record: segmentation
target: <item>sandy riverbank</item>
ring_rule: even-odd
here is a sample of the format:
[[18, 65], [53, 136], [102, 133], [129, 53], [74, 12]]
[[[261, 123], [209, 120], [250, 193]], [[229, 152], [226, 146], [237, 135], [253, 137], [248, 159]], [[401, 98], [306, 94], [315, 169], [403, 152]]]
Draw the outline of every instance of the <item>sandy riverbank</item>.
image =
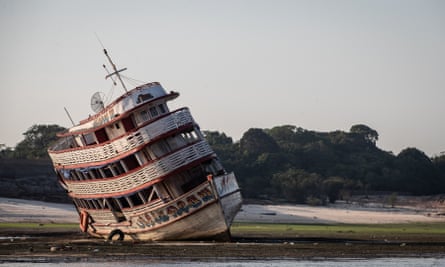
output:
[[[29, 229], [17, 228], [4, 228], [0, 234], [0, 263], [33, 262], [55, 263], [66, 262], [105, 261], [109, 259], [130, 261], [137, 260], [149, 261], [154, 259], [158, 261], [188, 261], [240, 259], [245, 260], [296, 259], [345, 258], [407, 257], [443, 257], [445, 249], [445, 240], [442, 234], [419, 233], [409, 234], [398, 232], [359, 232], [352, 230], [304, 233], [286, 227], [283, 231], [275, 232], [258, 229], [253, 233], [240, 227], [233, 232], [233, 242], [223, 243], [205, 242], [107, 242], [101, 239], [89, 238], [78, 230], [70, 227], [66, 229], [46, 227]], [[359, 224], [431, 222], [444, 222], [442, 211], [430, 208], [406, 207], [392, 208], [338, 204], [327, 207], [313, 207], [301, 205], [263, 205], [249, 204], [244, 205], [236, 218], [235, 222], [251, 222], [309, 224]], [[0, 222], [35, 222], [43, 224], [54, 223], [78, 223], [78, 216], [73, 206], [68, 204], [60, 204], [14, 199], [0, 198]]]
[[[269, 205], [245, 204], [235, 219], [235, 222], [254, 222], [277, 223], [314, 224], [368, 224], [391, 223], [434, 222], [445, 222], [445, 217], [442, 210], [435, 208], [413, 207], [404, 207], [388, 208], [381, 206], [372, 205], [364, 207], [352, 204], [337, 204], [326, 207], [315, 207], [304, 205]], [[76, 211], [73, 205], [69, 204], [62, 204], [18, 199], [0, 198], [0, 222], [27, 222], [50, 223], [77, 223], [79, 219]]]

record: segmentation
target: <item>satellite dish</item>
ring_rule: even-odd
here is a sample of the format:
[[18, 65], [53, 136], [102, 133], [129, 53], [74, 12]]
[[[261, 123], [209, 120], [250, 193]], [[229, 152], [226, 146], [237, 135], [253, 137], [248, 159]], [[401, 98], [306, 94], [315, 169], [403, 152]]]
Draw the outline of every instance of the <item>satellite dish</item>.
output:
[[104, 102], [105, 94], [102, 92], [95, 92], [91, 98], [91, 107], [93, 111], [97, 113], [101, 111], [105, 106]]

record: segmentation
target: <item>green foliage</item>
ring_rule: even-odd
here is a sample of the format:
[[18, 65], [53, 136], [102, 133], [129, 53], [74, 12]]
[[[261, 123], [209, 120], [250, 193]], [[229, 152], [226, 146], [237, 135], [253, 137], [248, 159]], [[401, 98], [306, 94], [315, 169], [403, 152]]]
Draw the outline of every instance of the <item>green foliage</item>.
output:
[[323, 191], [326, 195], [330, 203], [334, 203], [337, 200], [342, 198], [341, 193], [345, 191], [342, 190], [346, 190], [347, 186], [347, 183], [345, 179], [341, 177], [335, 176], [337, 177], [330, 177], [324, 180], [323, 179], [322, 186]]
[[36, 124], [29, 128], [23, 135], [25, 136], [24, 140], [19, 143], [16, 147], [14, 153], [14, 158], [27, 159], [43, 159], [48, 158], [47, 150], [50, 145], [56, 140], [57, 140], [56, 133], [61, 132], [66, 129], [62, 127], [57, 125], [38, 125]]
[[433, 163], [423, 152], [415, 148], [406, 148], [400, 152], [396, 159], [396, 166], [399, 171], [400, 169], [400, 175], [398, 178], [399, 185], [402, 191], [407, 191], [416, 194], [422, 194], [425, 192], [439, 193], [438, 188], [441, 184], [440, 178], [437, 173]]
[[359, 136], [365, 140], [365, 142], [375, 145], [378, 139], [378, 132], [365, 125], [361, 124], [358, 125], [355, 125], [351, 127], [350, 132]]
[[277, 152], [279, 148], [274, 139], [264, 131], [260, 129], [251, 128], [244, 134], [240, 141], [240, 148], [242, 153], [249, 156], [257, 156], [263, 153], [270, 153]]
[[288, 169], [287, 171], [274, 174], [272, 178], [272, 185], [276, 188], [278, 192], [281, 192], [282, 196], [285, 200], [293, 202], [302, 203], [310, 197], [316, 197], [320, 196], [318, 188], [320, 188], [321, 182], [322, 181], [321, 176], [315, 173], [309, 173], [303, 170], [299, 169]]
[[393, 192], [395, 193], [393, 193], [389, 196], [387, 197], [386, 202], [392, 207], [390, 208], [394, 208], [397, 202], [397, 193]]
[[247, 198], [274, 198], [299, 203], [303, 203], [314, 200], [319, 200], [323, 203], [327, 200], [331, 202], [340, 199], [346, 200], [355, 191], [365, 192], [376, 191], [385, 191], [418, 194], [432, 194], [445, 192], [445, 155], [430, 159], [422, 152], [414, 148], [407, 148], [396, 156], [390, 152], [383, 151], [375, 145], [379, 135], [376, 131], [362, 123], [351, 127], [350, 132], [341, 131], [325, 132], [310, 131], [291, 125], [278, 126], [270, 129], [249, 129], [243, 136], [240, 141], [235, 143], [224, 134], [214, 133], [207, 135], [210, 143], [222, 160], [224, 165], [228, 169], [236, 172], [243, 194]]
[[[365, 125], [359, 124], [351, 127], [350, 132], [339, 131], [327, 132], [310, 131], [291, 125], [278, 126], [270, 129], [251, 128], [244, 134], [239, 142], [235, 142], [223, 133], [207, 131], [204, 133], [208, 141], [219, 157], [227, 170], [235, 171], [244, 196], [248, 198], [273, 198], [298, 203], [317, 203], [333, 202], [339, 199], [346, 200], [355, 191], [367, 192], [372, 191], [386, 191], [419, 194], [428, 194], [445, 193], [445, 155], [430, 159], [421, 151], [415, 148], [408, 148], [402, 151], [397, 156], [377, 148], [378, 132]], [[23, 134], [25, 138], [13, 149], [0, 145], [0, 158], [44, 159], [48, 157], [47, 149], [56, 138], [56, 133], [66, 129], [57, 125], [33, 125]]]
[[0, 144], [0, 159], [10, 159], [14, 157], [14, 150], [10, 147], [8, 147], [4, 144]]
[[[439, 179], [441, 181], [445, 181], [445, 153], [441, 153], [443, 154], [441, 156], [437, 156], [433, 158], [432, 157], [432, 162], [436, 169], [438, 173]], [[444, 186], [444, 184], [441, 185]]]

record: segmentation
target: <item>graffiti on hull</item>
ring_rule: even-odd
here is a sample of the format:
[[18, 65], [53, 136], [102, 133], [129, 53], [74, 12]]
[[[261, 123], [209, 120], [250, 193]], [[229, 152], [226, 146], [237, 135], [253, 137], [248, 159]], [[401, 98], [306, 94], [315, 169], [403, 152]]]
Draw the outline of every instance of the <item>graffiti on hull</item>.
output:
[[131, 218], [134, 227], [141, 229], [145, 228], [149, 228], [166, 223], [177, 218], [184, 216], [198, 209], [205, 204], [205, 203], [215, 199], [215, 197], [211, 191], [210, 186], [207, 186], [197, 192], [187, 196], [175, 202], [156, 210], [150, 211]]

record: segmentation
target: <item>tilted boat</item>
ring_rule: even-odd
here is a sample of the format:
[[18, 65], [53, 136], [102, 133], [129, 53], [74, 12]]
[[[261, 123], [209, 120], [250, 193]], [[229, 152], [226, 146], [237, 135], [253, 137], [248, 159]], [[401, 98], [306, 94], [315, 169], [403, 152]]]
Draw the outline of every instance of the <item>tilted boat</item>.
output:
[[58, 135], [59, 139], [48, 151], [61, 184], [72, 199], [79, 213], [81, 230], [92, 236], [109, 239], [144, 240], [230, 239], [230, 226], [241, 205], [242, 200], [235, 174], [226, 172], [215, 153], [208, 144], [198, 125], [192, 117], [188, 108], [182, 108], [171, 111], [166, 103], [178, 97], [179, 93], [171, 91], [167, 93], [159, 83], [155, 82], [144, 84], [128, 91], [120, 74], [124, 69], [118, 71], [105, 49], [103, 49], [113, 69], [105, 78], [117, 78], [126, 92], [106, 106], [101, 94], [94, 94], [91, 100], [92, 109], [98, 112]]

